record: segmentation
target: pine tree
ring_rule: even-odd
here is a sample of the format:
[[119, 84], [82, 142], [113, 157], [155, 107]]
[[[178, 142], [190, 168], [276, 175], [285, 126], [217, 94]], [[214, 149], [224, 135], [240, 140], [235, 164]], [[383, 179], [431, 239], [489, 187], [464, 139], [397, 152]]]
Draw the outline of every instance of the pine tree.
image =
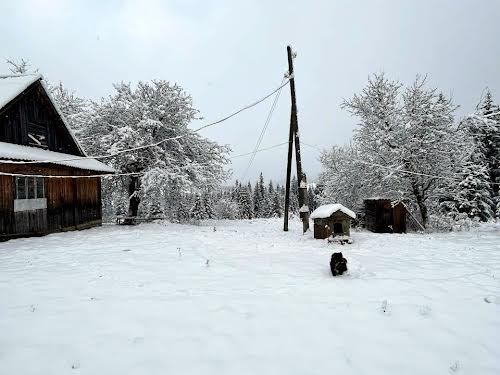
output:
[[215, 218], [215, 209], [211, 194], [210, 193], [206, 191], [203, 195], [203, 202], [206, 218], [211, 219]]
[[308, 196], [309, 208], [310, 212], [313, 212], [317, 207], [316, 197], [315, 190], [312, 186], [309, 186], [308, 189]]
[[194, 204], [190, 212], [190, 216], [195, 220], [202, 220], [207, 218], [207, 215], [205, 209], [205, 205], [203, 201], [201, 194], [197, 194], [195, 200]]
[[190, 211], [188, 207], [189, 207], [186, 201], [186, 197], [180, 197], [178, 206], [176, 212], [176, 220], [180, 223], [184, 223], [188, 221], [190, 217]]
[[275, 191], [273, 195], [272, 206], [271, 216], [281, 218], [283, 213], [282, 204], [282, 200], [280, 199], [280, 195], [278, 191]]
[[239, 217], [242, 219], [251, 219], [254, 217], [253, 212], [253, 204], [251, 196], [252, 192], [250, 183], [246, 186], [240, 185], [238, 189], [238, 195]]
[[494, 204], [494, 209], [498, 209], [500, 215], [500, 106], [494, 104], [491, 92], [487, 90], [484, 100], [479, 103], [476, 119], [481, 120], [481, 124], [476, 129], [479, 133], [479, 141], [481, 150], [484, 154], [488, 170]]
[[254, 217], [259, 218], [261, 217], [262, 208], [261, 206], [263, 202], [262, 203], [261, 191], [259, 183], [259, 181], [257, 181], [253, 189], [253, 207]]

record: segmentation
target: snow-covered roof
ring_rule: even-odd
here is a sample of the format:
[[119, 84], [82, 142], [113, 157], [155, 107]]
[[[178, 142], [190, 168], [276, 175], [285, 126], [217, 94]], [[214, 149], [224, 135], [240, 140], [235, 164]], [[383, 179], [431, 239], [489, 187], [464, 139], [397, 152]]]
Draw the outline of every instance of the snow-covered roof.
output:
[[101, 172], [115, 173], [114, 169], [95, 159], [82, 157], [51, 151], [39, 148], [2, 142], [0, 142], [0, 159], [2, 159], [25, 161], [46, 161], [55, 164], [86, 170]]
[[65, 118], [54, 99], [53, 99], [47, 86], [43, 79], [42, 75], [38, 74], [19, 74], [15, 75], [0, 75], [0, 110], [21, 94], [25, 90], [35, 82], [40, 81], [41, 84], [56, 111], [60, 117], [71, 137], [82, 154], [86, 156], [86, 154], [74, 135]]
[[330, 217], [334, 212], [340, 211], [354, 219], [356, 218], [356, 214], [352, 211], [340, 204], [326, 204], [328, 205], [323, 205], [318, 207], [311, 215], [311, 219], [326, 218]]
[[42, 78], [40, 74], [28, 74], [24, 75], [14, 75], [0, 76], [0, 110], [7, 105], [31, 85], [38, 80]]

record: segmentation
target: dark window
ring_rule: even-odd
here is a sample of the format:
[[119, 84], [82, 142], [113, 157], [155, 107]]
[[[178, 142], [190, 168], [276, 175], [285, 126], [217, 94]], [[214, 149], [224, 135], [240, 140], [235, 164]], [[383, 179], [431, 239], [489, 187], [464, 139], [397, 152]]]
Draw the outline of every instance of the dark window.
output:
[[24, 177], [16, 177], [16, 199], [26, 199], [26, 178]]
[[36, 177], [16, 177], [16, 199], [26, 199], [45, 198], [44, 179]]

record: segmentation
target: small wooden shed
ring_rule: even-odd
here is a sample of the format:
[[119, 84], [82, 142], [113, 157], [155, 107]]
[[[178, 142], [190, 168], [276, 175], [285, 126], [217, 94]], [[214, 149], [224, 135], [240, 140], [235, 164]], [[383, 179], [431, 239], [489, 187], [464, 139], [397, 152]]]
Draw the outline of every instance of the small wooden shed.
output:
[[378, 233], [406, 233], [406, 215], [407, 211], [405, 206], [402, 202], [392, 201], [391, 199], [383, 198], [370, 198], [364, 200], [365, 227], [369, 230]]
[[318, 207], [311, 215], [311, 217], [314, 221], [314, 238], [319, 239], [324, 239], [332, 236], [342, 238], [347, 241], [350, 236], [350, 226], [351, 220], [356, 218], [356, 214], [352, 211], [340, 204], [326, 204]]

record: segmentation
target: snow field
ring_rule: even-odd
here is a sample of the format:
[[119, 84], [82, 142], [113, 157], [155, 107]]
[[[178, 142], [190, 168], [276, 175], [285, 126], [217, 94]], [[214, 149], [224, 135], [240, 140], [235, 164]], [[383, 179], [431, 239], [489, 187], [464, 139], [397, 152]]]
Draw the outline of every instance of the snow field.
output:
[[[469, 232], [425, 235], [415, 234], [395, 235], [352, 232], [353, 245], [329, 245], [324, 241], [301, 235], [299, 222], [292, 222], [290, 232], [283, 233], [281, 220], [207, 222], [200, 226], [165, 224], [147, 224], [134, 227], [105, 226], [94, 229], [0, 243], [0, 374], [98, 374], [234, 374], [322, 374], [336, 372], [347, 374], [500, 374], [500, 282], [500, 227], [496, 225]], [[330, 255], [341, 250], [348, 261], [349, 273], [333, 279], [329, 269]]]

